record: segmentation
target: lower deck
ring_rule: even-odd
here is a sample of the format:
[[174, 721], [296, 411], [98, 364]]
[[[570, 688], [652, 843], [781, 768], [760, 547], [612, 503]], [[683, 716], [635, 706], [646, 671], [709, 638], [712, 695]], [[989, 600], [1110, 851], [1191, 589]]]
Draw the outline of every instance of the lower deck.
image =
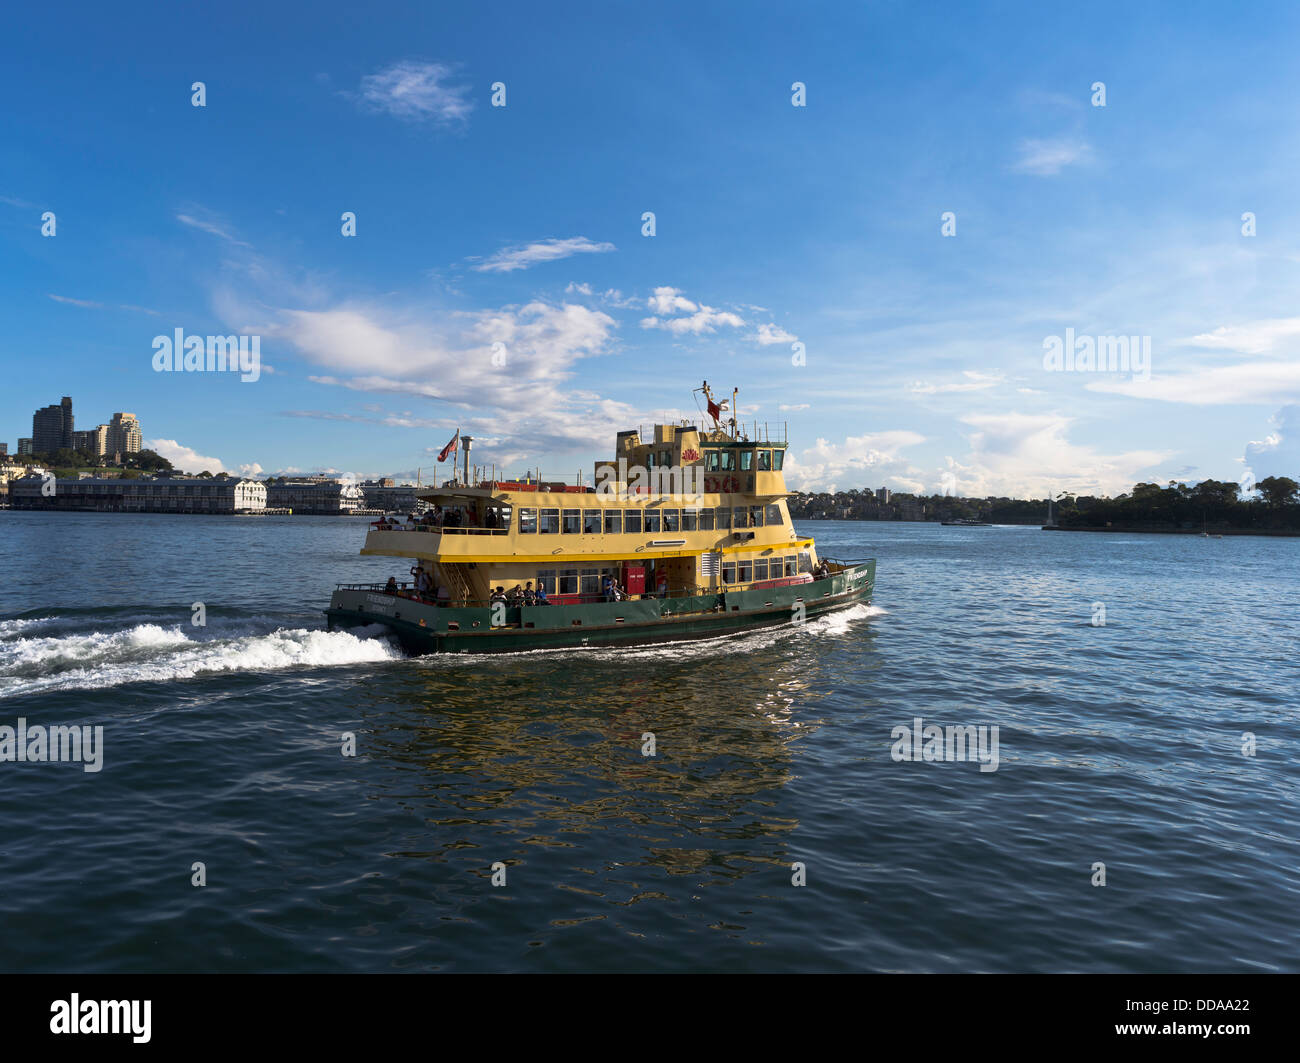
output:
[[578, 604], [510, 606], [500, 602], [482, 606], [441, 606], [413, 597], [385, 593], [382, 585], [344, 585], [335, 590], [327, 615], [330, 629], [382, 625], [394, 634], [408, 653], [518, 652], [526, 650], [600, 645], [637, 644], [715, 637], [762, 626], [801, 621], [836, 608], [870, 600], [874, 589], [875, 559], [855, 562], [830, 562], [831, 574], [812, 582], [668, 597]]

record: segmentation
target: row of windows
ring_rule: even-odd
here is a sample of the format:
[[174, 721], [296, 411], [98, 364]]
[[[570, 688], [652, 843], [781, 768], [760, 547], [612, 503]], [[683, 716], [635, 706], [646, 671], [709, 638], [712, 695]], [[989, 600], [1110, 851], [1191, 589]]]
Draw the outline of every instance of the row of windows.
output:
[[[784, 450], [772, 450], [740, 451], [729, 449], [707, 449], [702, 453], [706, 472], [732, 471], [779, 471], [783, 469]], [[660, 450], [657, 455], [653, 452], [648, 452], [646, 463], [648, 467], [669, 467], [672, 463], [672, 451]]]
[[724, 561], [721, 567], [723, 585], [744, 584], [785, 577], [794, 576], [801, 572], [808, 572], [812, 569], [810, 552], [800, 552], [796, 555], [787, 555], [783, 557], [757, 558], [744, 558], [734, 561]]
[[520, 508], [520, 532], [548, 534], [630, 534], [725, 530], [780, 525], [784, 523], [779, 503], [739, 507], [695, 508], [654, 508], [619, 510], [611, 509], [546, 509]]
[[[799, 573], [812, 571], [810, 551], [782, 556], [746, 558], [721, 564], [722, 581], [724, 585], [736, 585], [794, 576]], [[536, 583], [538, 589], [545, 589], [548, 595], [596, 595], [601, 593], [602, 579], [607, 575], [618, 578], [618, 568], [604, 567], [561, 569], [538, 569]]]

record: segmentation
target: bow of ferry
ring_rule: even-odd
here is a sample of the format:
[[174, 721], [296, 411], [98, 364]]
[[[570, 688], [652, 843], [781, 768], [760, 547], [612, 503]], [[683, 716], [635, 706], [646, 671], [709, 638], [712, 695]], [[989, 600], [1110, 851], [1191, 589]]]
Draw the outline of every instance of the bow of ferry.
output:
[[[720, 416], [734, 400], [715, 403], [705, 384], [710, 429], [680, 422], [618, 433], [615, 461], [596, 464], [594, 485], [503, 479], [471, 472], [466, 448], [464, 475], [418, 493], [442, 519], [411, 530], [377, 528], [368, 532], [362, 555], [411, 559], [423, 577], [423, 590], [407, 579], [394, 592], [384, 584], [339, 584], [326, 612], [330, 629], [378, 625], [388, 628], [408, 653], [510, 652], [564, 647], [654, 643], [716, 637], [770, 625], [800, 623], [831, 610], [871, 601], [876, 561], [819, 558], [813, 538], [797, 534], [790, 522], [784, 478], [785, 431], [759, 425], [748, 431]], [[527, 586], [544, 589], [550, 604], [520, 604], [491, 600], [495, 589]], [[609, 601], [607, 578], [621, 585], [623, 597]]]

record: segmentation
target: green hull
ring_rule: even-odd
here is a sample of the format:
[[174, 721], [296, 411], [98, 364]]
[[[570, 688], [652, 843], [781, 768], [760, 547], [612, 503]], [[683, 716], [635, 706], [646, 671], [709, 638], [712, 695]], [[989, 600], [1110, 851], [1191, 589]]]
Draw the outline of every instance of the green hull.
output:
[[490, 607], [440, 607], [363, 588], [336, 589], [327, 612], [329, 630], [381, 625], [387, 628], [408, 653], [496, 653], [592, 646], [635, 645], [711, 638], [783, 623], [797, 623], [848, 605], [869, 603], [874, 589], [875, 560], [852, 564], [826, 578], [811, 583], [672, 599], [648, 599], [610, 603], [497, 608], [495, 618]]

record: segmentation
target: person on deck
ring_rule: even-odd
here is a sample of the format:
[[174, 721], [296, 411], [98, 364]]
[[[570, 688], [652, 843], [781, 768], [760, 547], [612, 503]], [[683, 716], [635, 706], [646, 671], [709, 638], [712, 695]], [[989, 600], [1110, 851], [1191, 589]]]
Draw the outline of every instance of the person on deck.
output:
[[602, 602], [611, 602], [616, 600], [614, 590], [613, 580], [608, 574], [602, 578], [601, 591]]
[[665, 574], [660, 574], [656, 584], [656, 596], [662, 599], [668, 597], [668, 582]]
[[533, 588], [532, 582], [528, 581], [525, 586], [524, 591], [524, 604], [530, 606], [537, 604], [537, 596]]
[[398, 589], [395, 577], [391, 576], [390, 575], [384, 588], [384, 593], [388, 595], [396, 595], [398, 590]]
[[539, 583], [539, 584], [536, 594], [536, 604], [540, 606], [543, 605], [550, 605], [544, 585]]

